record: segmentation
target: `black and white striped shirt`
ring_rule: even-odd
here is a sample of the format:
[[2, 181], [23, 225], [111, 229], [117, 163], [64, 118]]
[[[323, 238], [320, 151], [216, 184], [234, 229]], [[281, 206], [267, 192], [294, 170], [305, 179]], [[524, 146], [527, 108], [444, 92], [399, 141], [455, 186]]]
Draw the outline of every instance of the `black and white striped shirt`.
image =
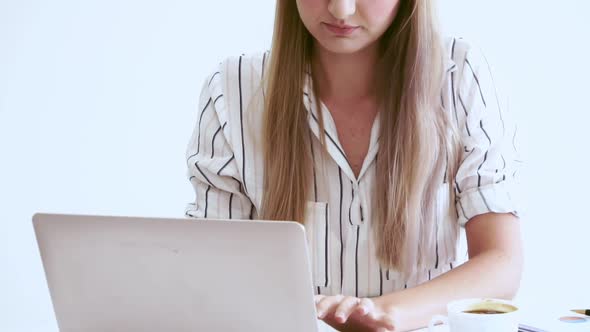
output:
[[[445, 82], [441, 96], [444, 111], [458, 123], [463, 152], [454, 187], [456, 204], [452, 209], [447, 184], [442, 184], [437, 196], [437, 237], [436, 250], [429, 254], [436, 256], [435, 265], [414, 274], [410, 280], [401, 280], [399, 272], [380, 267], [375, 252], [375, 243], [371, 235], [371, 189], [375, 173], [375, 157], [377, 153], [379, 125], [377, 120], [372, 130], [369, 150], [358, 178], [355, 177], [339, 141], [335, 125], [326, 107], [314, 105], [309, 79], [302, 93], [312, 131], [313, 177], [314, 184], [307, 204], [306, 227], [312, 258], [313, 278], [317, 293], [351, 295], [361, 297], [371, 297], [420, 284], [448, 271], [466, 260], [465, 242], [463, 226], [471, 217], [488, 212], [507, 212], [516, 214], [516, 207], [511, 198], [511, 185], [515, 174], [516, 150], [514, 146], [515, 126], [509, 124], [509, 118], [498, 99], [487, 62], [481, 53], [462, 39], [448, 38], [445, 42], [447, 54]], [[187, 206], [185, 214], [193, 218], [238, 219], [256, 219], [261, 205], [263, 182], [263, 145], [261, 141], [263, 106], [254, 97], [260, 85], [269, 53], [264, 53], [228, 58], [205, 80], [201, 94], [196, 125], [187, 150], [188, 175], [196, 193], [196, 200]], [[320, 147], [317, 112], [324, 112], [327, 152]]]

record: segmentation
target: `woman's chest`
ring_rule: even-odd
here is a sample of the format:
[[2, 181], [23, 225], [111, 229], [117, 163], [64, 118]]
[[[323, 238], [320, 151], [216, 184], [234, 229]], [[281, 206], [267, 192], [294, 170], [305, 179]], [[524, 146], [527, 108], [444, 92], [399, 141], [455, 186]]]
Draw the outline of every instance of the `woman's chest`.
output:
[[370, 102], [355, 105], [338, 105], [326, 103], [335, 125], [339, 141], [354, 173], [358, 177], [361, 170], [369, 149], [372, 129], [377, 113], [377, 109], [374, 103]]

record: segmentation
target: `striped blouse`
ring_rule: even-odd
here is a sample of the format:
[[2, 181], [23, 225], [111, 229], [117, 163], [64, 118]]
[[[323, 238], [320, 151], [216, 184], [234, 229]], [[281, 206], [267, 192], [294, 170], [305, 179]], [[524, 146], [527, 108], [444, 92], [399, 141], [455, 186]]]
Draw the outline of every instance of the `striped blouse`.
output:
[[[465, 223], [475, 216], [490, 212], [518, 214], [511, 198], [511, 188], [516, 172], [517, 157], [514, 142], [516, 131], [498, 98], [487, 62], [481, 53], [462, 39], [448, 38], [445, 42], [446, 58], [445, 81], [441, 95], [443, 110], [458, 124], [463, 151], [453, 186], [455, 194], [449, 197], [448, 184], [442, 184], [437, 196], [437, 234], [432, 266], [419, 270], [409, 279], [403, 279], [397, 271], [380, 266], [375, 253], [375, 243], [372, 237], [371, 191], [375, 175], [375, 159], [378, 149], [379, 120], [373, 125], [368, 153], [357, 179], [339, 142], [335, 125], [325, 104], [315, 105], [309, 78], [302, 92], [312, 133], [313, 183], [306, 211], [306, 232], [310, 249], [315, 293], [321, 294], [341, 294], [362, 297], [371, 297], [420, 284], [450, 270], [467, 259], [464, 231]], [[186, 207], [185, 215], [192, 218], [237, 219], [256, 219], [261, 205], [263, 185], [263, 153], [261, 141], [263, 106], [257, 99], [269, 52], [227, 58], [206, 79], [203, 85], [195, 127], [186, 152], [189, 179], [196, 193], [196, 199]], [[317, 113], [321, 112], [325, 120], [326, 150], [321, 147]]]

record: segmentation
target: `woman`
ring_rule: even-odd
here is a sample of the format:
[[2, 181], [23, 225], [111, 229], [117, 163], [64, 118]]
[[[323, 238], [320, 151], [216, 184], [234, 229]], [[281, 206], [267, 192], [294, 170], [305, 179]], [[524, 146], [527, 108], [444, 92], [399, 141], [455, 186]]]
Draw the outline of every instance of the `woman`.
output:
[[[279, 0], [277, 6], [273, 44], [270, 52], [227, 58], [205, 81], [201, 95], [198, 121], [187, 151], [190, 180], [196, 192], [196, 200], [185, 210], [189, 217], [282, 220], [296, 220], [306, 226], [312, 257], [318, 317], [339, 330], [410, 330], [426, 325], [431, 316], [445, 311], [445, 304], [457, 298], [480, 297], [512, 298], [519, 287], [522, 261], [518, 215], [509, 195], [514, 176], [515, 150], [513, 143], [514, 132], [498, 101], [488, 67], [482, 55], [462, 39], [438, 37], [432, 0]], [[466, 235], [469, 259], [464, 265], [465, 253], [461, 251], [461, 233]]]

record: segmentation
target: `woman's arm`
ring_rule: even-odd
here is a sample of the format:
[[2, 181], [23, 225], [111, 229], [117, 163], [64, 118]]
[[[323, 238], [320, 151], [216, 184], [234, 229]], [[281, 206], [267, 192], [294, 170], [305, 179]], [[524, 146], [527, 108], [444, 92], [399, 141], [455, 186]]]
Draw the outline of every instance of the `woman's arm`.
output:
[[[516, 173], [518, 154], [514, 143], [516, 128], [496, 91], [491, 71], [484, 56], [478, 48], [471, 47], [464, 41], [456, 39], [455, 60], [460, 69], [455, 74], [455, 96], [459, 103], [452, 108], [458, 114], [461, 142], [464, 147], [454, 184], [457, 201], [456, 207], [459, 214], [458, 223], [465, 228], [468, 245], [469, 261], [431, 281], [413, 288], [390, 294], [374, 299], [378, 304], [391, 311], [398, 328], [405, 330], [425, 326], [432, 315], [445, 312], [447, 303], [456, 299], [475, 297], [513, 298], [519, 287], [523, 262], [517, 206], [512, 200], [512, 185]], [[464, 116], [459, 116], [463, 110]]]
[[488, 213], [473, 218], [466, 225], [466, 232], [470, 260], [464, 264], [428, 282], [413, 288], [389, 294], [373, 299], [375, 305], [381, 308], [392, 316], [396, 331], [403, 331], [415, 329], [426, 326], [433, 315], [446, 312], [446, 304], [456, 299], [476, 297], [486, 297], [510, 299], [514, 297], [519, 287], [523, 262], [519, 220], [511, 214], [502, 214]]
[[515, 295], [519, 287], [523, 262], [520, 235], [520, 223], [517, 217], [511, 214], [486, 213], [472, 218], [466, 225], [466, 230], [470, 260], [466, 263], [428, 282], [412, 288], [369, 299], [359, 299], [354, 297], [336, 296], [316, 296], [316, 304], [319, 317], [338, 330], [349, 332], [384, 329], [398, 331], [409, 331], [426, 326], [433, 315], [445, 313], [447, 303], [457, 299], [479, 297], [510, 299]]
[[244, 191], [242, 181], [232, 147], [226, 138], [226, 133], [230, 133], [230, 127], [227, 121], [221, 122], [221, 118], [226, 119], [224, 106], [226, 102], [221, 83], [225, 73], [220, 69], [207, 77], [203, 84], [195, 126], [186, 150], [187, 176], [193, 187], [195, 194], [195, 200], [188, 204], [185, 210], [185, 216], [195, 218], [226, 219], [251, 219], [254, 210], [252, 202]]

